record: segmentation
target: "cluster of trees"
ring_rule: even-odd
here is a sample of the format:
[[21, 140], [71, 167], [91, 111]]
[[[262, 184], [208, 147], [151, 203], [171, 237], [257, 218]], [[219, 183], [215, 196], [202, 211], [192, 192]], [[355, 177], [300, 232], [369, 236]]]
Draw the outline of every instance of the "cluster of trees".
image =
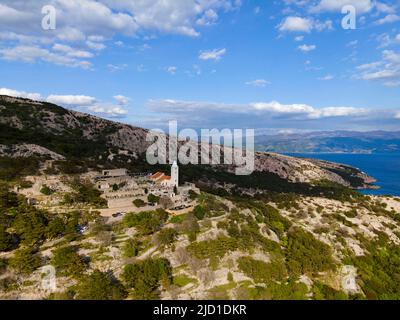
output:
[[129, 228], [134, 227], [143, 235], [147, 235], [152, 234], [161, 229], [161, 228], [168, 218], [168, 214], [165, 210], [159, 209], [155, 211], [147, 211], [136, 214], [137, 213], [128, 213], [124, 218], [123, 222], [125, 226]]
[[133, 294], [136, 299], [149, 300], [158, 298], [158, 289], [160, 284], [167, 285], [172, 284], [172, 268], [168, 260], [164, 259], [148, 259], [134, 264], [130, 264], [125, 266], [122, 276], [124, 283], [127, 288], [133, 289]]
[[107, 206], [107, 201], [101, 197], [101, 192], [94, 187], [90, 182], [84, 181], [80, 181], [79, 179], [75, 179], [71, 184], [71, 186], [75, 192], [64, 194], [63, 204], [71, 206], [77, 204], [82, 203], [92, 205], [97, 208], [102, 208]]
[[353, 256], [346, 259], [345, 263], [351, 264], [357, 267], [359, 275], [362, 281], [360, 283], [367, 299], [392, 300], [400, 300], [400, 248], [398, 245], [392, 244], [385, 234], [379, 234], [378, 239], [374, 241], [371, 241], [367, 239], [360, 239], [363, 245], [366, 249], [368, 253], [363, 256]]
[[298, 275], [309, 273], [315, 273], [330, 270], [334, 270], [336, 267], [332, 257], [332, 251], [330, 246], [318, 240], [311, 234], [300, 228], [291, 228], [287, 235], [287, 246], [285, 252], [286, 256], [287, 266], [291, 274]]
[[76, 247], [70, 246], [66, 246], [53, 250], [53, 256], [51, 260], [51, 264], [56, 268], [57, 274], [64, 276], [68, 276], [79, 277], [87, 268], [87, 264], [85, 260], [78, 253]]

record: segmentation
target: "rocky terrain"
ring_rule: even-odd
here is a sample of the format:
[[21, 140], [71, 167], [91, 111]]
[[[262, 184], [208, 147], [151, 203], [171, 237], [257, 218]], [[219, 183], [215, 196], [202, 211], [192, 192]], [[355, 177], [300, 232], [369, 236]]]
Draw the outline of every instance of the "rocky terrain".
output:
[[[150, 143], [146, 141], [147, 130], [68, 110], [52, 104], [4, 96], [0, 96], [0, 155], [16, 157], [37, 155], [56, 160], [76, 158], [91, 160], [98, 162], [122, 158], [124, 162], [129, 158], [134, 159], [143, 158]], [[273, 174], [290, 182], [307, 183], [312, 183], [316, 181], [325, 180], [347, 186], [358, 187], [368, 187], [373, 179], [353, 168], [330, 163], [296, 158], [270, 153], [256, 153], [255, 162], [255, 171]]]
[[112, 217], [100, 215], [107, 203], [91, 181], [102, 168], [126, 167], [132, 172], [150, 172], [167, 169], [161, 166], [150, 166], [142, 160], [146, 145], [146, 130], [67, 110], [51, 104], [0, 96], [0, 299], [92, 299], [97, 300], [150, 299], [290, 299], [338, 300], [343, 299], [400, 299], [400, 197], [365, 196], [353, 189], [368, 186], [374, 180], [356, 168], [323, 161], [295, 158], [272, 153], [256, 153], [256, 170], [251, 176], [235, 176], [232, 166], [180, 166], [180, 182], [195, 182], [201, 192], [189, 195], [193, 207], [187, 212], [171, 213], [156, 205], [133, 212], [122, 212]]

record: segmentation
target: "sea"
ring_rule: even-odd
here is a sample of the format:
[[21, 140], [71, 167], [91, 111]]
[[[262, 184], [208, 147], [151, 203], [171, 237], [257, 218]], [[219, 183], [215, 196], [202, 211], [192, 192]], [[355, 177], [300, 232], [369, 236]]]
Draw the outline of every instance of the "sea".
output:
[[389, 153], [381, 154], [342, 154], [332, 153], [328, 154], [322, 153], [312, 153], [314, 154], [304, 153], [300, 154], [288, 154], [296, 157], [313, 158], [350, 165], [359, 169], [378, 180], [375, 185], [381, 188], [374, 191], [370, 189], [361, 191], [362, 193], [370, 195], [387, 195], [400, 196], [400, 154]]

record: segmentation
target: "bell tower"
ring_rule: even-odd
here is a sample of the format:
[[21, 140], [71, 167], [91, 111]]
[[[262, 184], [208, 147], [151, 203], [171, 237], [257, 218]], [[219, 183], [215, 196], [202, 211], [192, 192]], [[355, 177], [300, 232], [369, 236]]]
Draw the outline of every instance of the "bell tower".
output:
[[175, 160], [171, 168], [171, 186], [174, 187], [178, 187], [179, 185], [179, 168], [176, 161]]

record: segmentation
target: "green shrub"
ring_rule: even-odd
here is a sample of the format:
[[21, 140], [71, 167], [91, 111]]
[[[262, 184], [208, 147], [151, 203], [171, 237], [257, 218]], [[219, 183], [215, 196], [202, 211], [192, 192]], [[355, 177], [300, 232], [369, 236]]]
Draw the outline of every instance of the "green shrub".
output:
[[149, 259], [133, 264], [125, 265], [122, 277], [127, 287], [134, 289], [134, 295], [136, 299], [150, 300], [158, 298], [157, 290], [161, 283], [162, 282], [166, 284], [171, 284], [172, 278], [172, 269], [168, 260], [164, 259]]
[[137, 208], [141, 208], [146, 206], [146, 203], [141, 199], [135, 199], [133, 202], [133, 203]]
[[64, 276], [72, 276], [79, 277], [82, 273], [82, 272], [86, 270], [86, 264], [82, 258], [77, 252], [77, 247], [68, 246], [67, 247], [63, 247], [53, 250], [53, 258], [51, 259], [51, 263], [56, 269], [58, 274]]
[[17, 273], [25, 275], [29, 275], [41, 266], [41, 259], [36, 250], [32, 248], [21, 248], [15, 252], [14, 256], [9, 259], [9, 267]]
[[101, 272], [96, 270], [91, 274], [83, 277], [76, 287], [76, 300], [122, 300], [127, 297], [127, 293], [123, 285], [114, 277], [108, 273]]
[[334, 269], [335, 265], [332, 256], [332, 252], [329, 246], [314, 238], [313, 235], [299, 228], [292, 228], [288, 233], [288, 242], [286, 252], [287, 265], [290, 272], [296, 275], [326, 271]]

